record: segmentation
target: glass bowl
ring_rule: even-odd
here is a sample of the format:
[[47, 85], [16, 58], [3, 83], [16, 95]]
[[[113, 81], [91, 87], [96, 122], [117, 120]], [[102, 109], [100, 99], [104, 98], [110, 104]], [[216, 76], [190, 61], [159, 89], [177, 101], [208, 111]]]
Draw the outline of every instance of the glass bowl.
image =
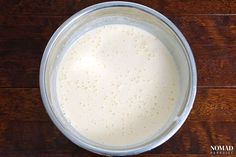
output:
[[[94, 5], [82, 10], [75, 14], [63, 23], [56, 31], [51, 38], [47, 45], [42, 58], [40, 69], [40, 86], [41, 96], [45, 107], [51, 119], [60, 131], [70, 140], [77, 145], [92, 152], [105, 155], [117, 156], [132, 155], [141, 153], [152, 149], [160, 145], [173, 136], [182, 125], [189, 114], [194, 102], [196, 92], [197, 80], [197, 76], [195, 63], [190, 46], [178, 28], [169, 20], [166, 17], [154, 10], [145, 6], [136, 3], [115, 1], [113, 2], [107, 2]], [[178, 92], [178, 99], [175, 105], [175, 109], [167, 123], [158, 134], [141, 143], [130, 146], [117, 147], [101, 145], [87, 139], [81, 135], [68, 123], [60, 109], [57, 98], [56, 89], [56, 77], [58, 66], [63, 55], [62, 55], [73, 42], [82, 34], [94, 28], [108, 24], [125, 24], [134, 25], [152, 33], [154, 35], [158, 35], [158, 37], [166, 46], [173, 57], [180, 77], [180, 89]]]

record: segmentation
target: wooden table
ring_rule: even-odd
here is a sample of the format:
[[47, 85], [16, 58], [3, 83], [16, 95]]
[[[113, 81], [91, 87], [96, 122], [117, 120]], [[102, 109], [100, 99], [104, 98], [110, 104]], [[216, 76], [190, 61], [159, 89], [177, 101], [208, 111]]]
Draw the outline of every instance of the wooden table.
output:
[[[39, 88], [39, 67], [41, 58], [45, 47], [50, 37], [59, 25], [73, 14], [82, 9], [90, 5], [100, 2], [102, 0], [40, 0], [36, 1], [32, 0], [0, 0], [0, 157], [29, 156], [63, 157], [78, 156], [96, 156], [96, 155], [78, 147], [63, 136], [53, 124], [46, 113], [40, 97]], [[170, 1], [138, 0], [134, 1], [148, 6], [158, 11], [166, 16], [175, 23], [177, 27], [181, 30], [191, 45], [196, 61], [198, 72], [198, 89], [195, 103], [190, 115], [185, 123], [177, 133], [169, 140], [159, 147], [140, 156], [152, 157], [157, 156], [195, 156], [198, 154], [201, 156], [208, 156], [211, 152], [211, 145], [234, 145], [234, 155], [236, 151], [235, 145], [236, 141], [236, 1], [214, 0], [208, 1], [198, 0], [180, 1], [174, 0]]]

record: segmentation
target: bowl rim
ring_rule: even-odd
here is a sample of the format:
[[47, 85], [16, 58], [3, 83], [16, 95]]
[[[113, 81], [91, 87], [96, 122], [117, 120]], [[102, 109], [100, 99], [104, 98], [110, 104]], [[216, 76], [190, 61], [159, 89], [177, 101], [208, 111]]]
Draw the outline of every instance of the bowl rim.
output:
[[[142, 153], [157, 147], [165, 142], [175, 134], [183, 124], [187, 118], [192, 108], [194, 100], [196, 95], [197, 85], [197, 74], [195, 61], [193, 56], [192, 51], [187, 41], [183, 35], [180, 31], [170, 20], [160, 13], [155, 10], [143, 5], [137, 3], [120, 1], [114, 1], [110, 2], [105, 2], [96, 4], [88, 7], [76, 13], [66, 20], [54, 33], [50, 39], [44, 51], [40, 66], [39, 83], [40, 91], [42, 100], [45, 108], [50, 118], [59, 130], [71, 141], [75, 144], [85, 149], [95, 153], [105, 155], [120, 156], [133, 155]], [[45, 86], [45, 74], [47, 63], [48, 57], [53, 46], [59, 36], [64, 30], [68, 26], [74, 21], [84, 15], [99, 9], [107, 8], [108, 7], [129, 7], [138, 9], [154, 16], [159, 19], [167, 25], [176, 35], [182, 43], [186, 51], [186, 57], [187, 57], [190, 70], [190, 84], [188, 96], [186, 105], [184, 109], [183, 113], [178, 119], [178, 123], [164, 136], [159, 139], [161, 140], [156, 140], [145, 145], [125, 150], [114, 150], [102, 148], [97, 147], [84, 142], [79, 140], [69, 133], [62, 125], [59, 121], [56, 116], [53, 112], [48, 99]]]

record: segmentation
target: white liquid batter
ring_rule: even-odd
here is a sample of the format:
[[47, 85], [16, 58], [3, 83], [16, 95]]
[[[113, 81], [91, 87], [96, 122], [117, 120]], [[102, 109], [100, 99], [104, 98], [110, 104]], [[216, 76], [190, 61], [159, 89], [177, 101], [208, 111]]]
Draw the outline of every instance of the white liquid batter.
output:
[[177, 92], [179, 87], [178, 82], [179, 77], [177, 71], [174, 61], [167, 49], [160, 40], [148, 32], [137, 27], [133, 26], [117, 24], [99, 27], [88, 32], [81, 36], [67, 51], [60, 64], [57, 76], [57, 94], [61, 108], [66, 118], [77, 131], [85, 137], [97, 143], [114, 146], [121, 146], [133, 144], [143, 141], [157, 133], [161, 129], [173, 112], [177, 96]]

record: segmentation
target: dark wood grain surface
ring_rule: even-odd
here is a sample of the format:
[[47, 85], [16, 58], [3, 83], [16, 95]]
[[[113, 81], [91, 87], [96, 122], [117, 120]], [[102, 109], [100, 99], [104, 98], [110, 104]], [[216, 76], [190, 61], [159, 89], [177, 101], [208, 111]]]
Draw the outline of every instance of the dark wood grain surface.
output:
[[[64, 157], [98, 156], [76, 146], [63, 136], [53, 124], [49, 118], [44, 108], [40, 97], [38, 80], [40, 61], [45, 47], [50, 37], [57, 28], [69, 17], [78, 11], [88, 6], [103, 1], [97, 0], [0, 0], [0, 157], [23, 157], [27, 156]], [[194, 106], [187, 120], [178, 132], [169, 140], [158, 148], [140, 155], [144, 157], [167, 156], [173, 157], [178, 156], [209, 156], [211, 151], [210, 145], [233, 145], [234, 149], [233, 153], [236, 154], [236, 53], [236, 0], [208, 0], [210, 1], [196, 0], [181, 1], [173, 0], [134, 0], [137, 2], [148, 6], [162, 13], [175, 23], [178, 28], [182, 31], [192, 48], [196, 61], [198, 72], [198, 90]]]

